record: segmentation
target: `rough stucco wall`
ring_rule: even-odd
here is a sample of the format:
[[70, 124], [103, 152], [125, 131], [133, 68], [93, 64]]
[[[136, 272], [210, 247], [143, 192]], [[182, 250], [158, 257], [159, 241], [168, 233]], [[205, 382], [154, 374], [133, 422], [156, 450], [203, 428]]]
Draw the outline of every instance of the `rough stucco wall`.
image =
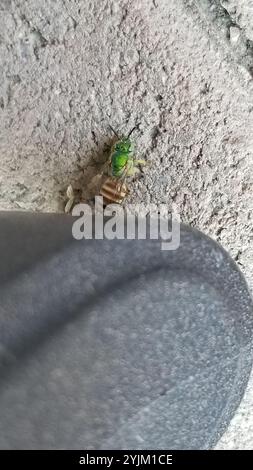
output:
[[227, 11], [234, 23], [238, 25], [242, 30], [246, 36], [249, 40], [253, 41], [253, 4], [252, 0], [221, 0], [221, 4], [223, 8]]
[[129, 202], [176, 203], [184, 221], [199, 228], [221, 242], [238, 262], [252, 286], [253, 278], [252, 216], [253, 87], [252, 20], [249, 11], [251, 2], [227, 1], [139, 0], [88, 1], [74, 0], [29, 0], [25, 2], [1, 0], [0, 13], [0, 209], [20, 209], [40, 211], [63, 211], [66, 188], [71, 181], [79, 198], [89, 198], [91, 194], [89, 184], [92, 177], [97, 174], [106, 157], [105, 146], [112, 142], [108, 124], [123, 132], [140, 122], [140, 129], [135, 134], [137, 154], [152, 162], [144, 171], [144, 177], [134, 184]]

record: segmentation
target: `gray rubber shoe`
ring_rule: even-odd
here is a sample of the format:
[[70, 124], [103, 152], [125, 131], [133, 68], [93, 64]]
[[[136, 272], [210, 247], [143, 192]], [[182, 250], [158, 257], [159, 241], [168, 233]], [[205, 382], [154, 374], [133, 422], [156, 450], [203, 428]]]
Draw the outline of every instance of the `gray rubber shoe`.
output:
[[233, 261], [221, 247], [198, 231], [182, 226], [180, 248], [175, 251], [161, 251], [160, 242], [155, 240], [73, 240], [71, 232], [72, 216], [11, 213], [0, 213], [0, 346], [1, 368], [0, 399], [0, 448], [9, 449], [126, 449], [209, 449], [216, 443], [228, 424], [243, 395], [252, 363], [252, 303], [244, 279]]

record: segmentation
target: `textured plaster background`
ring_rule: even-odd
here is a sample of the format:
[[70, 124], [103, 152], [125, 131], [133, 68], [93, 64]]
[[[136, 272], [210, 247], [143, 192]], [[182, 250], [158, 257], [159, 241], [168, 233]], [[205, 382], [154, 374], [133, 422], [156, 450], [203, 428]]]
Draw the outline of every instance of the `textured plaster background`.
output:
[[[71, 182], [75, 188], [77, 199], [89, 199], [92, 194], [91, 180], [98, 172], [106, 156], [106, 148], [112, 141], [109, 123], [120, 132], [126, 132], [137, 123], [141, 123], [139, 130], [134, 134], [137, 155], [151, 162], [151, 166], [147, 167], [142, 178], [133, 184], [129, 202], [176, 203], [184, 221], [199, 228], [221, 242], [239, 264], [252, 288], [253, 284], [252, 210], [253, 128], [253, 2], [249, 0], [138, 0], [31, 0], [21, 1], [0, 0], [0, 209], [16, 209], [40, 211], [63, 211], [66, 186]], [[253, 448], [252, 379], [248, 393], [228, 431], [219, 444], [219, 448]]]

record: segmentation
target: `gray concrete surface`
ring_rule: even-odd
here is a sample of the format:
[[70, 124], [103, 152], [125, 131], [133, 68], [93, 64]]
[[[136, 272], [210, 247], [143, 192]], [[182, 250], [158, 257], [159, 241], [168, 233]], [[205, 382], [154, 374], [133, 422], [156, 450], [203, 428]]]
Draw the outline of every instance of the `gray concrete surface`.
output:
[[[21, 209], [39, 211], [63, 211], [65, 189], [71, 181], [77, 192], [77, 197], [87, 199], [91, 196], [90, 180], [99, 170], [101, 162], [106, 158], [105, 146], [110, 143], [109, 123], [122, 132], [129, 129], [137, 122], [141, 123], [140, 130], [135, 135], [137, 153], [151, 162], [151, 166], [146, 168], [144, 177], [133, 185], [130, 202], [176, 202], [184, 221], [199, 228], [221, 242], [239, 264], [252, 288], [253, 284], [252, 212], [253, 88], [253, 28], [252, 1], [176, 0], [117, 0], [111, 1], [29, 0], [25, 2], [0, 0], [0, 143], [1, 161], [0, 184], [0, 209]], [[249, 392], [228, 431], [219, 444], [221, 448], [253, 448], [252, 380]]]

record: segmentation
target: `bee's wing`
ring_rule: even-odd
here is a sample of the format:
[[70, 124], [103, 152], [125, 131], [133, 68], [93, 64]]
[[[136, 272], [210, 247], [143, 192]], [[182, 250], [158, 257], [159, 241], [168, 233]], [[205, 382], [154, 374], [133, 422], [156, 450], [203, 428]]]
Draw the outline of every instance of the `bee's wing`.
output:
[[98, 173], [100, 174], [97, 174], [93, 177], [88, 185], [87, 189], [90, 191], [94, 192], [98, 192], [100, 189], [103, 179], [103, 173]]
[[111, 173], [111, 155], [110, 157], [103, 165], [101, 169], [101, 174], [103, 175], [107, 175], [108, 177]]

